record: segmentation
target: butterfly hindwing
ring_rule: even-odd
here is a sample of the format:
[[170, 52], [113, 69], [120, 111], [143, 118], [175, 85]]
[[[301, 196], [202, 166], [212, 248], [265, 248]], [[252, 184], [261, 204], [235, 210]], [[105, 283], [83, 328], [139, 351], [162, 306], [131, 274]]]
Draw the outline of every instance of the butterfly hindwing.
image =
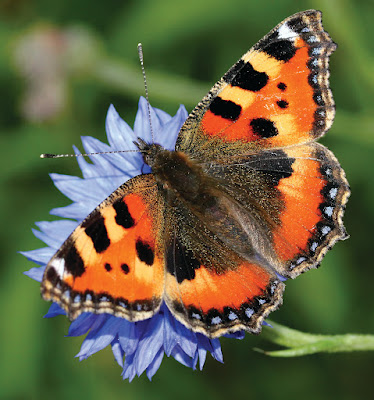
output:
[[73, 232], [47, 265], [41, 287], [43, 298], [57, 302], [65, 310], [70, 318], [75, 319], [81, 312], [110, 313], [133, 321], [150, 317], [158, 310], [163, 296], [164, 276], [163, 246], [158, 234], [162, 231], [163, 217], [162, 210], [163, 204], [158, 192], [153, 175], [138, 175], [124, 184], [95, 209]]
[[265, 149], [232, 161], [219, 164], [207, 164], [205, 173], [220, 181], [222, 188], [240, 203], [242, 210], [252, 216], [256, 214], [263, 224], [257, 227], [257, 234], [264, 238], [267, 234], [272, 245], [270, 249], [263, 246], [257, 250], [257, 254], [283, 276], [293, 278], [307, 269], [317, 266], [328, 249], [337, 241], [347, 237], [342, 221], [342, 217], [349, 194], [349, 187], [344, 172], [333, 154], [319, 143], [312, 142], [306, 144], [275, 150]]
[[318, 266], [322, 258], [337, 240], [342, 240], [348, 237], [343, 225], [342, 218], [346, 203], [350, 193], [349, 186], [343, 170], [334, 156], [326, 147], [317, 143], [310, 143], [305, 145], [283, 149], [289, 159], [294, 160], [292, 167], [293, 171], [292, 175], [282, 180], [277, 187], [284, 202], [284, 209], [280, 217], [280, 224], [272, 230], [275, 250], [281, 261], [282, 266], [278, 273], [293, 278], [310, 268]]
[[243, 330], [253, 333], [259, 333], [264, 318], [281, 304], [284, 285], [273, 272], [257, 264], [239, 260], [235, 263], [231, 262], [204, 265], [199, 254], [194, 252], [183, 245], [183, 236], [176, 235], [175, 239], [169, 244], [167, 251], [167, 270], [165, 288], [165, 301], [174, 316], [181, 322], [195, 331], [202, 333], [209, 337], [218, 337], [225, 333]]

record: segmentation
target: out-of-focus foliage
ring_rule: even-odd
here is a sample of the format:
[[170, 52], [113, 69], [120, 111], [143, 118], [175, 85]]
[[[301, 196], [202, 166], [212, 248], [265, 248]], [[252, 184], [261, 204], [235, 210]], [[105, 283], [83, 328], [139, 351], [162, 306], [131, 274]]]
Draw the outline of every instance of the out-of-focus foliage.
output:
[[374, 191], [373, 173], [374, 129], [373, 103], [374, 93], [374, 3], [366, 0], [298, 1], [214, 0], [179, 2], [169, 0], [115, 1], [68, 0], [57, 2], [42, 0], [4, 0], [0, 5], [0, 137], [1, 159], [0, 298], [2, 306], [2, 320], [0, 331], [0, 399], [50, 399], [83, 398], [98, 399], [239, 398], [357, 399], [372, 393], [373, 353], [322, 354], [298, 358], [272, 358], [253, 351], [253, 347], [270, 348], [269, 344], [259, 337], [247, 336], [244, 341], [222, 340], [225, 364], [221, 365], [209, 359], [203, 372], [193, 372], [170, 359], [166, 359], [151, 384], [143, 376], [130, 384], [121, 380], [120, 369], [115, 363], [109, 349], [81, 363], [74, 359], [82, 339], [64, 338], [69, 322], [62, 316], [49, 321], [41, 319], [50, 306], [41, 300], [37, 284], [21, 274], [33, 265], [15, 252], [43, 246], [31, 233], [34, 221], [49, 219], [48, 209], [68, 204], [49, 181], [48, 172], [79, 174], [75, 160], [39, 160], [39, 154], [45, 152], [70, 153], [72, 144], [80, 144], [79, 135], [89, 134], [105, 141], [104, 122], [108, 104], [113, 103], [126, 122], [133, 123], [138, 98], [144, 91], [136, 48], [138, 41], [143, 43], [152, 105], [174, 114], [181, 101], [190, 110], [221, 75], [254, 43], [284, 18], [295, 12], [310, 8], [322, 9], [324, 25], [339, 47], [331, 59], [331, 83], [337, 106], [336, 122], [322, 142], [332, 149], [345, 169], [352, 188], [344, 223], [352, 238], [338, 244], [325, 258], [319, 270], [309, 272], [287, 284], [283, 308], [272, 315], [273, 321], [315, 334], [374, 333], [373, 267]]

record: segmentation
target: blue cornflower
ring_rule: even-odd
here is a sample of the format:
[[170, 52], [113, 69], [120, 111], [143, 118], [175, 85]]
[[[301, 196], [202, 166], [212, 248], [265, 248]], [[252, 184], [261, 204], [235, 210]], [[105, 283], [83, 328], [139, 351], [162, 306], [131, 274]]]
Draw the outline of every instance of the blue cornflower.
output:
[[[202, 370], [208, 351], [218, 362], [224, 362], [219, 340], [208, 338], [201, 334], [192, 332], [174, 318], [166, 306], [162, 305], [160, 311], [150, 319], [138, 322], [132, 322], [107, 314], [98, 315], [90, 313], [82, 314], [70, 324], [68, 336], [78, 336], [87, 334], [77, 357], [82, 360], [110, 345], [116, 360], [123, 369], [122, 378], [131, 380], [146, 371], [149, 379], [157, 372], [164, 355], [171, 356], [184, 365], [196, 369], [197, 362]], [[28, 276], [40, 282], [46, 265], [68, 236], [75, 228], [93, 209], [119, 186], [129, 179], [142, 173], [150, 172], [149, 166], [144, 164], [141, 154], [136, 152], [122, 153], [90, 156], [92, 163], [87, 163], [82, 156], [77, 159], [84, 178], [51, 173], [51, 178], [58, 189], [74, 202], [71, 205], [51, 210], [51, 214], [75, 220], [46, 221], [35, 223], [40, 230], [33, 230], [34, 235], [46, 243], [48, 247], [22, 253], [30, 260], [40, 265], [26, 272]], [[152, 142], [146, 99], [141, 98], [133, 130], [121, 119], [113, 106], [109, 107], [106, 124], [109, 146], [91, 137], [82, 137], [83, 147], [87, 153], [134, 149], [133, 141], [139, 137], [148, 142]], [[152, 125], [154, 133], [154, 141], [173, 151], [180, 128], [187, 117], [186, 109], [182, 105], [174, 117], [156, 108], [151, 108]], [[45, 317], [52, 317], [66, 313], [54, 302]], [[240, 339], [244, 337], [243, 331], [228, 336]], [[75, 153], [79, 153], [78, 149], [74, 147]]]

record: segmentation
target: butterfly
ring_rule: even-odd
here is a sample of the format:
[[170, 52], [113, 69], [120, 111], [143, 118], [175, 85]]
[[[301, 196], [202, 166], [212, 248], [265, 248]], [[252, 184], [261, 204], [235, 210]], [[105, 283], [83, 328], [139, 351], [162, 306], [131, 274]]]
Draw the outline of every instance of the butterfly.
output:
[[127, 181], [92, 211], [67, 239], [46, 266], [41, 286], [42, 298], [58, 303], [72, 320], [84, 312], [108, 313], [134, 322], [150, 318], [165, 304], [176, 319], [193, 331], [202, 333], [211, 338], [242, 330], [259, 334], [264, 318], [281, 305], [285, 278], [294, 278], [309, 269], [317, 267], [326, 253], [334, 243], [347, 237], [342, 218], [350, 191], [344, 172], [334, 155], [324, 146], [316, 142], [332, 125], [335, 108], [329, 85], [329, 57], [337, 46], [323, 29], [320, 11], [308, 10], [285, 19], [249, 50], [213, 87], [191, 113], [179, 132], [174, 152], [167, 150], [157, 143], [148, 143], [138, 137], [136, 145], [153, 172], [139, 175]]

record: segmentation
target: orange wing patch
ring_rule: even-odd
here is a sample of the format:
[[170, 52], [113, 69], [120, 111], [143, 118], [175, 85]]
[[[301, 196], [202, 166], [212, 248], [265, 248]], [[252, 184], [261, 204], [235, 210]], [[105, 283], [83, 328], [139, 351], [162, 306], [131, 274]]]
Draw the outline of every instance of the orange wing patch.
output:
[[180, 247], [175, 251], [184, 253], [177, 256], [179, 262], [174, 266], [167, 265], [168, 272], [166, 276], [165, 293], [165, 301], [175, 317], [187, 326], [210, 337], [217, 337], [228, 331], [232, 332], [244, 329], [253, 333], [258, 333], [264, 318], [281, 304], [281, 295], [284, 288], [282, 283], [269, 271], [262, 266], [243, 261], [233, 270], [220, 265], [220, 269], [226, 271], [220, 274], [213, 268], [208, 268], [200, 264], [189, 252]]

